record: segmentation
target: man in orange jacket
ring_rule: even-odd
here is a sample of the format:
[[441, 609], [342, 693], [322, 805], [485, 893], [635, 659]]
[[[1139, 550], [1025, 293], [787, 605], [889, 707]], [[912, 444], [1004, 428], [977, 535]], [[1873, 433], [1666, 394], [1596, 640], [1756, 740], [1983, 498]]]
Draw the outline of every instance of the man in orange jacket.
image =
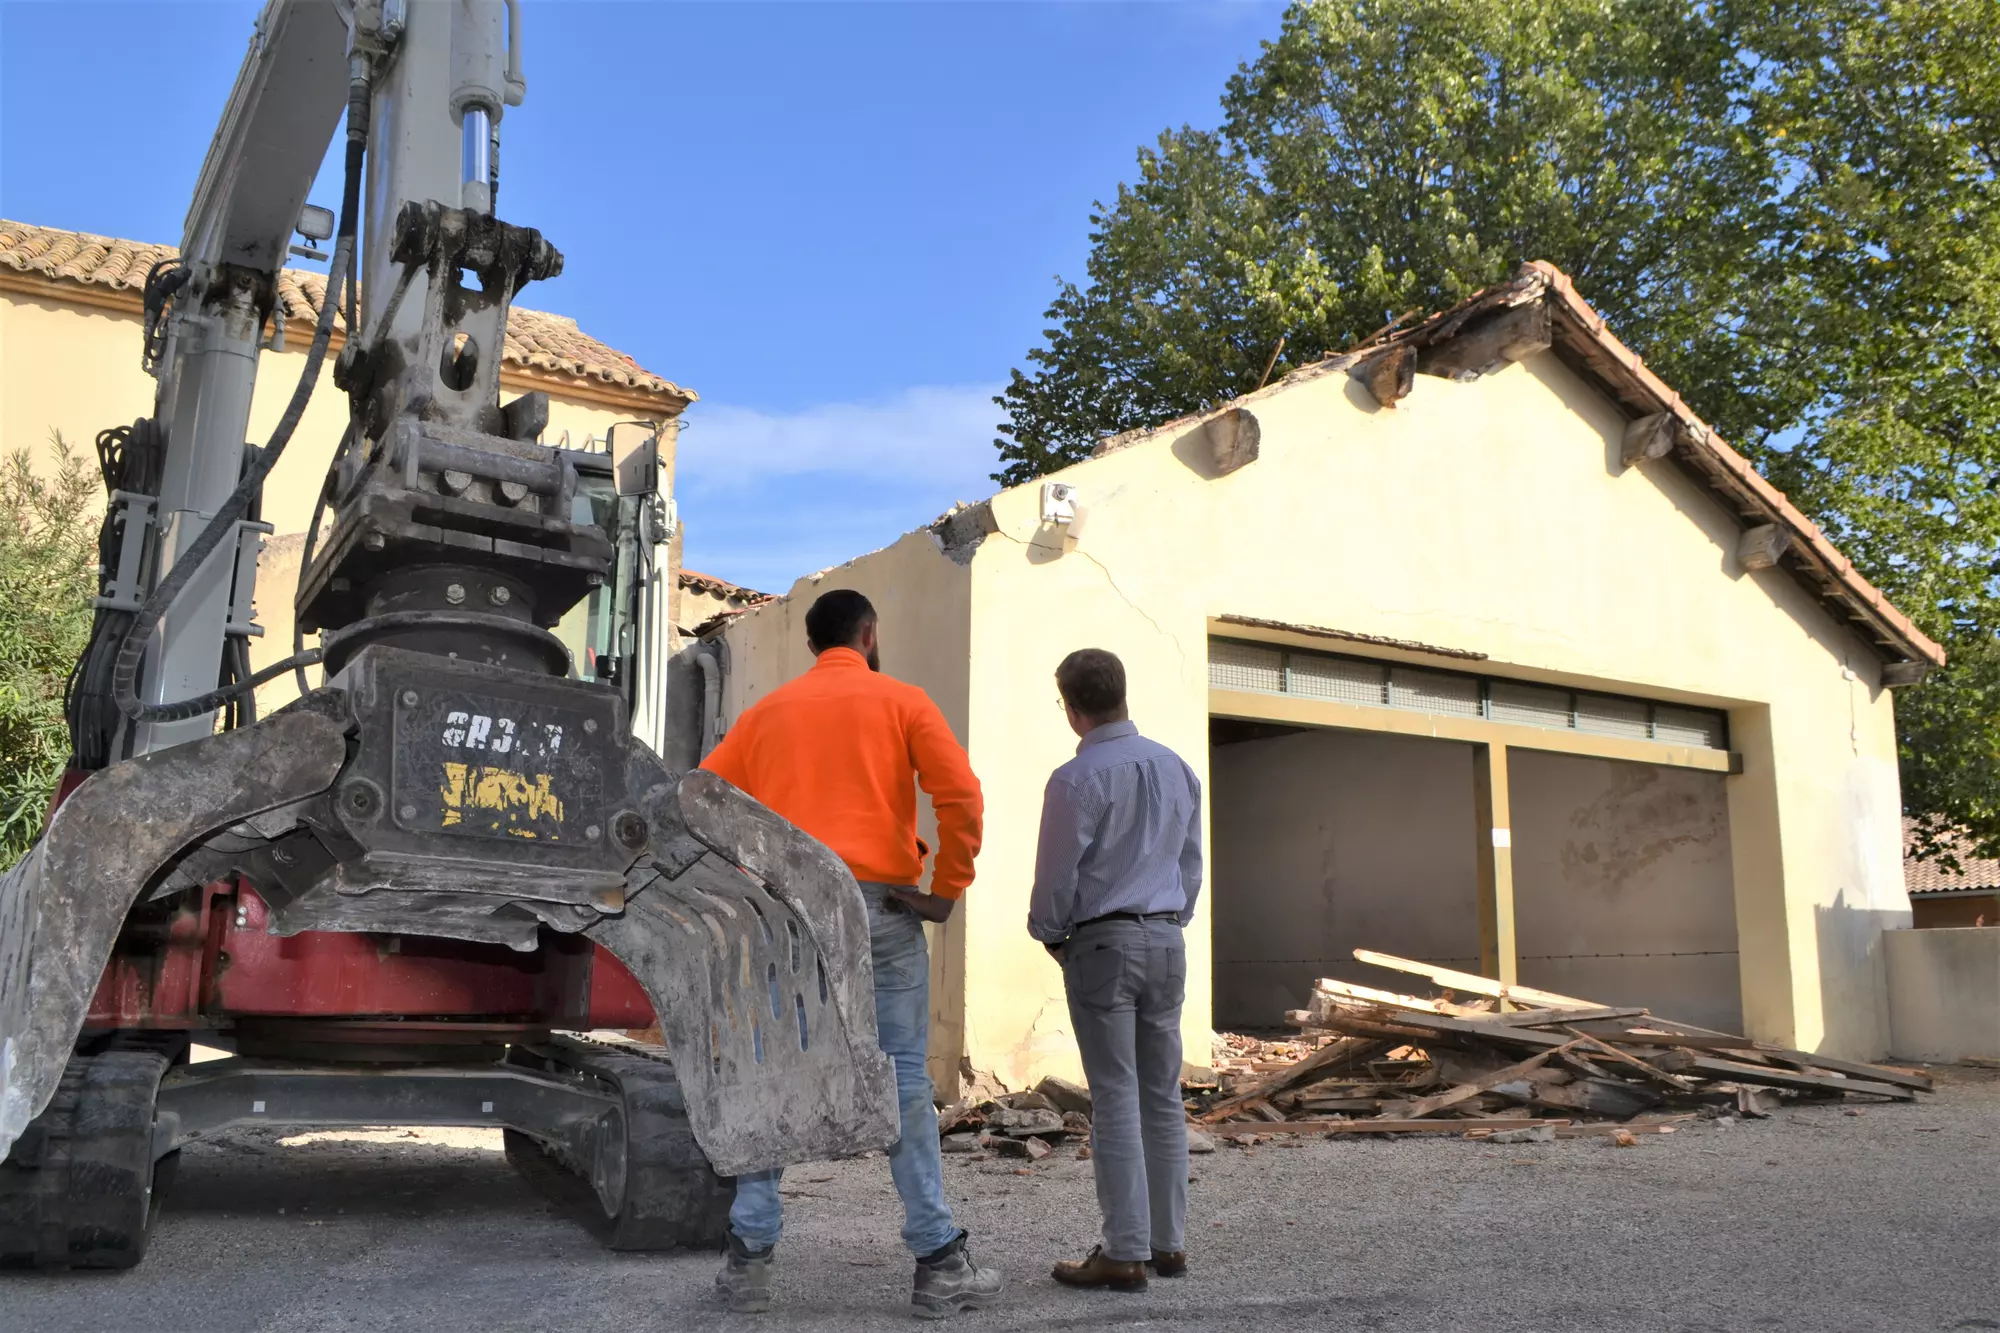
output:
[[[876, 612], [865, 596], [849, 589], [823, 594], [806, 613], [807, 639], [817, 661], [807, 673], [774, 691], [745, 712], [702, 765], [819, 839], [843, 859], [859, 882], [869, 910], [879, 1043], [896, 1068], [902, 1136], [890, 1152], [891, 1172], [907, 1214], [901, 1236], [917, 1258], [911, 1311], [934, 1319], [985, 1303], [1001, 1291], [1000, 1274], [974, 1265], [944, 1196], [934, 1088], [927, 1072], [929, 962], [922, 922], [944, 922], [970, 882], [981, 837], [983, 800], [967, 758], [933, 701], [920, 688], [880, 674]], [[755, 1313], [770, 1305], [772, 1255], [783, 1223], [778, 1171], [737, 1178], [727, 1261], [716, 1285], [733, 1310]], [[932, 797], [940, 837], [930, 894], [917, 890], [927, 849], [916, 834], [916, 788]]]

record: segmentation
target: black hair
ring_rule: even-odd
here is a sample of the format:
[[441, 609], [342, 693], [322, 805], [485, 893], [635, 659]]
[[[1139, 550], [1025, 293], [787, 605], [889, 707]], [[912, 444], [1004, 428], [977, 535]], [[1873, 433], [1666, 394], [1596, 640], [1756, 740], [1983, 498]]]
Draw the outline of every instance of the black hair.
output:
[[1109, 651], [1091, 648], [1072, 652], [1058, 665], [1056, 679], [1062, 699], [1079, 713], [1094, 720], [1101, 720], [1122, 709], [1126, 702], [1126, 675], [1121, 660]]
[[860, 592], [849, 589], [836, 589], [821, 595], [806, 612], [805, 621], [808, 644], [816, 651], [853, 645], [864, 626], [875, 621], [878, 615], [869, 600]]

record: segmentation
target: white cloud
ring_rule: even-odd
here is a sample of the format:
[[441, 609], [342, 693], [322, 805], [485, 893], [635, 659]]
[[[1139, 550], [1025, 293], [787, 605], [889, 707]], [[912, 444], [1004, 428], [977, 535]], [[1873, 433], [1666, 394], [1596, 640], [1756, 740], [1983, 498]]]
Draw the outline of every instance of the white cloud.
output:
[[682, 480], [706, 488], [754, 485], [761, 481], [810, 473], [831, 473], [903, 485], [945, 484], [974, 496], [990, 494], [996, 487], [987, 479], [998, 463], [993, 444], [1001, 411], [993, 402], [994, 388], [969, 386], [923, 386], [906, 389], [880, 401], [825, 403], [790, 412], [775, 412], [703, 400], [688, 413], [679, 448], [678, 469]]

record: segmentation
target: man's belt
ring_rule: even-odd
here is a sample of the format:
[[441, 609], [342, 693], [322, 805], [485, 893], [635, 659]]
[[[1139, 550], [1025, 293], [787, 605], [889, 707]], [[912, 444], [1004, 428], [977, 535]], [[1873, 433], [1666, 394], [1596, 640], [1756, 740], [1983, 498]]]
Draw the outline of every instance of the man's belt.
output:
[[1171, 911], [1148, 913], [1140, 913], [1128, 911], [1114, 911], [1077, 923], [1073, 930], [1102, 923], [1116, 921], [1142, 922], [1171, 920], [1178, 924], [1180, 913]]

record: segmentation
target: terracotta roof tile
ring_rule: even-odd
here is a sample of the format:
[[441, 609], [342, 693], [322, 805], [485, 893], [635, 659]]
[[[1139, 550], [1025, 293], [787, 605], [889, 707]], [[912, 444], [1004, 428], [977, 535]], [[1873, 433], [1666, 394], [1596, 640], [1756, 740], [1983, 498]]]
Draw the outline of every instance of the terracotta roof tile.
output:
[[[0, 220], [0, 267], [53, 280], [140, 296], [148, 270], [159, 261], [176, 257], [176, 248]], [[633, 358], [585, 334], [572, 318], [516, 306], [511, 311], [504, 349], [505, 360], [519, 366], [595, 380], [606, 384], [691, 403], [698, 395], [642, 368]], [[287, 268], [279, 274], [279, 305], [288, 320], [316, 321], [325, 288], [325, 276]]]
[[2000, 891], [2000, 861], [1974, 858], [1969, 853], [1969, 843], [1957, 839], [1960, 870], [1958, 874], [1949, 873], [1935, 860], [1917, 860], [1910, 854], [1914, 847], [1914, 821], [1906, 818], [1904, 822], [1904, 871], [1907, 891], [1914, 896], [1972, 891]]
[[772, 600], [774, 595], [750, 589], [719, 578], [682, 567], [678, 572], [678, 580], [681, 586], [706, 594], [744, 601], [749, 606]]

